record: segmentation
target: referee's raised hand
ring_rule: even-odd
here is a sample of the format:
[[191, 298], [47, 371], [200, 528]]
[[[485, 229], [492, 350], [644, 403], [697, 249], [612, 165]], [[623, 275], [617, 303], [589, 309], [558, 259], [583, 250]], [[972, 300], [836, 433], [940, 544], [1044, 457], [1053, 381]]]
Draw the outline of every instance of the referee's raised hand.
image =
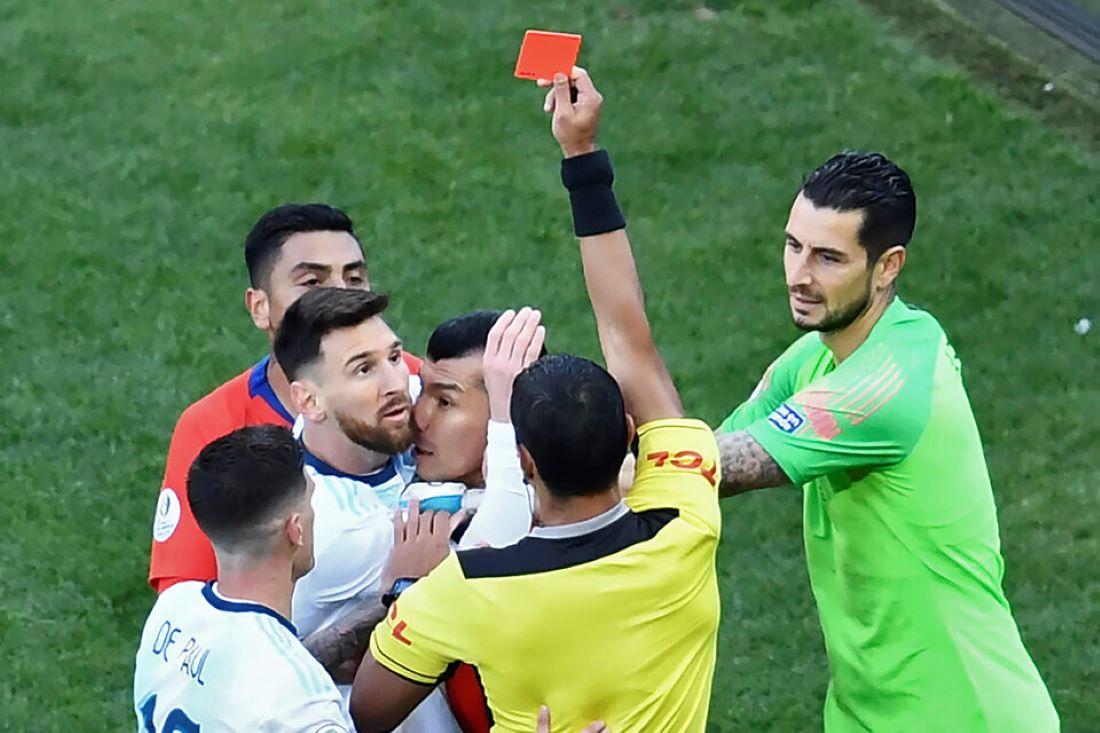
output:
[[552, 131], [566, 159], [596, 151], [596, 138], [603, 98], [593, 84], [586, 70], [580, 67], [573, 67], [570, 77], [562, 73], [556, 74], [553, 80], [540, 79], [537, 83], [540, 88], [551, 88], [544, 103], [544, 111], [552, 115]]
[[[550, 709], [545, 705], [540, 708], [538, 723], [536, 733], [551, 733]], [[588, 725], [581, 733], [611, 733], [610, 729], [601, 720]]]

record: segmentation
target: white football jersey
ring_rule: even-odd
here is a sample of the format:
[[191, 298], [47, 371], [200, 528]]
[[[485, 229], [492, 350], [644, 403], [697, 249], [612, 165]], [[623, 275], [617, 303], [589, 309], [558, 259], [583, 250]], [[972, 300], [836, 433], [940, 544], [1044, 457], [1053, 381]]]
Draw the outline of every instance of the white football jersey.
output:
[[[293, 596], [292, 617], [302, 638], [330, 625], [354, 609], [359, 602], [381, 591], [381, 574], [393, 544], [393, 515], [405, 485], [413, 479], [415, 467], [410, 454], [397, 455], [376, 473], [360, 476], [344, 473], [306, 451], [306, 472], [313, 478], [314, 537], [315, 567], [297, 582]], [[460, 733], [442, 691], [435, 689], [398, 728], [399, 733]], [[339, 685], [339, 690], [346, 705], [350, 699], [351, 685]]]
[[349, 733], [355, 731], [340, 695], [327, 673], [300, 644], [292, 623], [267, 606], [220, 596], [215, 583], [191, 581], [176, 584], [160, 595], [146, 621], [135, 662], [134, 703], [138, 733], [236, 733], [242, 730], [266, 733]]
[[382, 469], [370, 475], [356, 476], [338, 470], [306, 451], [306, 472], [314, 481], [313, 504], [315, 567], [297, 582], [293, 597], [292, 619], [303, 637], [329, 625], [352, 609], [357, 601], [380, 591], [381, 574], [393, 543], [393, 510], [407, 482], [411, 480], [415, 470], [411, 460], [403, 456], [394, 457]]

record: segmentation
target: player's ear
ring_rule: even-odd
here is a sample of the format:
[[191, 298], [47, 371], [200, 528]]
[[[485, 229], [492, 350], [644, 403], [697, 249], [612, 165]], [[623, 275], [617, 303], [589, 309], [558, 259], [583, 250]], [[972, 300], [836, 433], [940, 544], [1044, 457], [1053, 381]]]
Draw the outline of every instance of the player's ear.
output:
[[626, 448], [628, 452], [632, 452], [636, 434], [636, 426], [633, 418], [628, 412], [625, 417], [627, 435]]
[[265, 290], [249, 287], [245, 292], [245, 304], [256, 327], [263, 331], [269, 331], [271, 326], [269, 313], [270, 301]]
[[538, 476], [537, 468], [533, 459], [524, 445], [520, 444], [518, 450], [522, 470], [526, 481], [533, 486], [536, 485], [535, 480]]
[[301, 513], [295, 512], [289, 515], [285, 521], [283, 527], [285, 536], [292, 546], [296, 547], [300, 547], [304, 544], [305, 536]]
[[880, 257], [875, 267], [876, 284], [879, 290], [885, 290], [893, 285], [905, 264], [907, 251], [903, 245], [896, 245], [886, 250]]
[[296, 412], [312, 422], [322, 422], [325, 417], [325, 410], [321, 404], [313, 384], [307, 380], [297, 380], [291, 383], [291, 399]]

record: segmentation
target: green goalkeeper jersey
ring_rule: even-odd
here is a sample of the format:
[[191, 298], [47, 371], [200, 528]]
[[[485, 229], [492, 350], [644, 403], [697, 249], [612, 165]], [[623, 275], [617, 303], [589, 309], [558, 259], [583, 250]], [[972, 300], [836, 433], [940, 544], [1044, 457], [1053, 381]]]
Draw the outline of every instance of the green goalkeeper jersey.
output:
[[799, 339], [768, 369], [753, 395], [721, 424], [719, 433], [745, 429], [804, 491], [804, 540], [811, 582], [829, 658], [830, 678], [824, 713], [827, 733], [937, 731], [947, 732], [1046, 733], [1060, 728], [1049, 694], [1021, 640], [1002, 587], [1003, 567], [995, 506], [980, 438], [960, 373], [960, 364], [937, 320], [895, 298], [863, 344], [838, 366], [816, 332]]

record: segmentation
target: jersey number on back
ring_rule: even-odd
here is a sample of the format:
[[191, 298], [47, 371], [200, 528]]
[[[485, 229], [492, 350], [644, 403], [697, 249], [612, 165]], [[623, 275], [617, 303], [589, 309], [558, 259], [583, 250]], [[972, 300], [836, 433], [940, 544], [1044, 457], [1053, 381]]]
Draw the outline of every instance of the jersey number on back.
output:
[[[200, 726], [189, 718], [181, 709], [175, 708], [168, 713], [160, 733], [200, 733]], [[142, 733], [158, 733], [155, 727], [153, 719], [157, 700], [155, 693], [148, 698], [141, 708], [144, 729]]]

